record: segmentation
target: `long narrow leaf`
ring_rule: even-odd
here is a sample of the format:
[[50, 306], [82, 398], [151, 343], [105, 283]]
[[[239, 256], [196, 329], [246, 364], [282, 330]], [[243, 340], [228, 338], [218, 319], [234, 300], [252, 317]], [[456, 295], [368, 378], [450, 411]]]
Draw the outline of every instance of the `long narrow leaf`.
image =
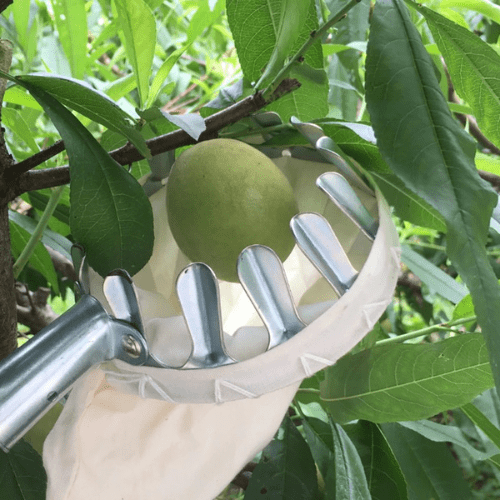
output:
[[334, 448], [334, 459], [331, 463], [325, 480], [326, 490], [326, 500], [332, 500], [340, 499], [347, 500], [371, 500], [371, 496], [361, 459], [356, 448], [343, 428], [331, 421], [331, 425]]
[[397, 424], [383, 424], [382, 429], [398, 461], [405, 476], [409, 489], [409, 499], [414, 500], [432, 499], [437, 500], [448, 500], [469, 499], [473, 497], [469, 487], [463, 476], [463, 474], [445, 443], [438, 443], [430, 441], [418, 434]]
[[[487, 460], [500, 452], [498, 448], [495, 450], [493, 449], [488, 452], [481, 451], [473, 447], [468, 439], [464, 435], [459, 427], [448, 425], [440, 424], [427, 420], [420, 421], [398, 422], [401, 426], [414, 431], [435, 442], [447, 442], [459, 446], [469, 453], [474, 460]], [[463, 409], [474, 405], [469, 403], [461, 408]]]
[[500, 448], [500, 430], [475, 406], [471, 403], [468, 403], [461, 408], [464, 413], [479, 427], [498, 448]]
[[485, 42], [475, 34], [441, 15], [423, 6], [411, 3], [426, 19], [435, 40], [446, 62], [447, 68], [458, 95], [470, 105], [482, 131], [488, 138], [498, 146], [500, 145], [500, 130], [499, 126], [500, 106], [500, 55]]
[[283, 439], [275, 439], [264, 449], [262, 460], [254, 471], [245, 495], [245, 500], [316, 500], [318, 492], [316, 469], [311, 453], [304, 439], [290, 419], [286, 418], [284, 425], [284, 432]]
[[149, 80], [151, 73], [153, 59], [156, 42], [156, 23], [154, 15], [150, 8], [144, 0], [114, 0], [116, 6], [121, 27], [123, 32], [128, 59], [133, 67], [140, 99], [140, 103], [141, 107], [146, 102], [149, 91]]
[[443, 215], [447, 226], [447, 252], [471, 293], [480, 325], [486, 340], [496, 384], [500, 387], [500, 288], [485, 251], [485, 244], [492, 211], [497, 202], [497, 195], [479, 176], [473, 163], [474, 145], [452, 116], [437, 81], [431, 60], [402, 0], [380, 0], [375, 5], [367, 56], [366, 83], [366, 99], [380, 151], [393, 171], [415, 192]]
[[435, 292], [455, 304], [461, 301], [468, 293], [467, 288], [456, 281], [443, 271], [406, 245], [402, 245], [402, 253], [401, 258], [403, 263], [418, 277]]
[[378, 423], [427, 418], [440, 412], [468, 403], [477, 395], [494, 385], [489, 364], [487, 351], [482, 334], [465, 334], [433, 344], [388, 344], [343, 357], [332, 367], [326, 370], [326, 379], [321, 388], [321, 397], [325, 402], [335, 420], [341, 423], [357, 419], [363, 419]]
[[408, 500], [407, 488], [404, 476], [394, 455], [384, 435], [377, 424], [362, 420], [354, 424], [350, 424], [343, 427], [356, 447], [360, 456], [365, 472], [372, 500]]
[[[30, 257], [29, 264], [43, 275], [52, 286], [57, 293], [59, 290], [57, 275], [49, 254], [40, 241], [35, 247], [33, 252]], [[11, 238], [11, 244], [13, 253], [15, 258], [19, 257], [22, 251], [30, 239], [30, 233], [15, 221], [10, 220], [9, 223]]]
[[83, 79], [85, 67], [87, 62], [87, 41], [88, 37], [87, 22], [87, 17], [84, 0], [52, 0], [55, 21], [59, 35], [59, 39], [62, 45], [65, 54], [70, 64], [72, 76], [79, 79]]

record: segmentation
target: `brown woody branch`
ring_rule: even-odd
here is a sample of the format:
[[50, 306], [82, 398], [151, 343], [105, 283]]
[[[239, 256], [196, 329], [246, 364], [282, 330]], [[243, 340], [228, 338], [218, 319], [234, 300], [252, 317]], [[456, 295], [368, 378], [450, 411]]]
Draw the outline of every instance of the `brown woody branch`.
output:
[[[246, 98], [223, 110], [212, 115], [205, 120], [206, 130], [202, 133], [197, 141], [190, 136], [183, 130], [179, 130], [151, 139], [146, 142], [153, 156], [185, 146], [217, 137], [218, 131], [227, 126], [233, 124], [263, 108], [280, 97], [300, 87], [300, 83], [293, 79], [285, 79], [268, 99], [263, 99], [261, 91]], [[70, 183], [69, 166], [32, 171], [28, 171], [64, 150], [64, 145], [62, 141], [9, 168], [2, 186], [2, 182], [0, 179], [0, 199], [5, 197], [10, 201], [24, 192]], [[114, 151], [109, 154], [121, 165], [127, 165], [144, 158], [140, 152], [130, 143]]]
[[0, 13], [2, 12], [13, 3], [13, 0], [0, 0]]
[[26, 285], [21, 283], [16, 283], [16, 291], [17, 313], [18, 321], [31, 329], [29, 333], [35, 334], [55, 320], [58, 316], [51, 308], [48, 304], [48, 299], [50, 296], [50, 289], [43, 287], [34, 292], [30, 291]]

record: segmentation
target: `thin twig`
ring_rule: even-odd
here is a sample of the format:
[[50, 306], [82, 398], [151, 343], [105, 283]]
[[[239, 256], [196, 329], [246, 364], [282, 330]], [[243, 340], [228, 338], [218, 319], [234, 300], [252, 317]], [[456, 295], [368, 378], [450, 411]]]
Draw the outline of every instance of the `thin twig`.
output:
[[[217, 137], [218, 131], [227, 126], [233, 124], [263, 108], [283, 95], [287, 94], [300, 87], [300, 83], [293, 79], [285, 79], [270, 97], [264, 99], [262, 93], [258, 92], [210, 116], [205, 120], [206, 130], [202, 133], [197, 141], [181, 129], [151, 139], [146, 142], [153, 156], [185, 146]], [[5, 195], [9, 201], [25, 192], [69, 183], [70, 179], [68, 166], [25, 172], [3, 189], [0, 184], [0, 198]], [[143, 158], [142, 154], [130, 143], [112, 152], [109, 155], [122, 165], [127, 165]], [[23, 162], [15, 164], [14, 171]], [[49, 158], [44, 158], [40, 163]], [[37, 165], [32, 164], [31, 168]]]
[[27, 172], [32, 169], [41, 164], [65, 150], [64, 142], [60, 140], [50, 146], [36, 153], [27, 159], [13, 165], [5, 171], [5, 176], [6, 182], [14, 180], [14, 178], [19, 176], [23, 173]]
[[381, 340], [376, 342], [376, 346], [388, 344], [393, 343], [400, 343], [412, 339], [420, 337], [429, 335], [434, 332], [444, 327], [447, 328], [454, 326], [462, 325], [477, 320], [477, 316], [472, 316], [463, 318], [427, 327], [404, 334]]
[[314, 32], [312, 32], [310, 36], [298, 51], [279, 72], [263, 93], [264, 98], [275, 92], [276, 88], [289, 74], [293, 66], [301, 60], [305, 54], [317, 40], [318, 40], [335, 24], [345, 17], [348, 11], [358, 4], [362, 0], [352, 0], [347, 4]]

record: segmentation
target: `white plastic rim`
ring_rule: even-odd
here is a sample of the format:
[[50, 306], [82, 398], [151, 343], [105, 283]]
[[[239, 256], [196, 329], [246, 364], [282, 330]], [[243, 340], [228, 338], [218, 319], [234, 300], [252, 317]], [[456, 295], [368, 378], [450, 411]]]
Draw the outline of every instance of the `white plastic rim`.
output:
[[[339, 215], [325, 198], [315, 198], [321, 195], [313, 183], [318, 173], [337, 170], [331, 164], [312, 162], [290, 158], [280, 158], [275, 162], [286, 174], [297, 193], [300, 211], [310, 211], [311, 206], [322, 207], [330, 220], [336, 233], [355, 266], [357, 261], [362, 264], [358, 277], [347, 293], [335, 301], [295, 337], [272, 349], [234, 364], [208, 369], [187, 370], [141, 366], [135, 367], [118, 360], [106, 363], [102, 367], [110, 384], [119, 390], [146, 398], [160, 399], [174, 403], [220, 403], [259, 396], [295, 384], [334, 363], [353, 348], [373, 327], [391, 301], [398, 275], [400, 251], [397, 231], [391, 219], [389, 207], [381, 194], [369, 195], [366, 187], [358, 189], [364, 203], [376, 208], [379, 227], [376, 237], [370, 247], [362, 234], [343, 214]], [[144, 289], [145, 275], [154, 276], [144, 294], [156, 292], [166, 299], [163, 317], [166, 328], [186, 329], [182, 319], [175, 312], [175, 302], [172, 298], [172, 277], [162, 279], [155, 275], [154, 263], [136, 280]], [[172, 251], [169, 255], [174, 265], [162, 273], [178, 273], [186, 261], [182, 254], [175, 255], [175, 243], [167, 236], [167, 243]], [[236, 293], [232, 284], [226, 292], [222, 282], [221, 293], [223, 303], [225, 293]], [[93, 277], [92, 294], [99, 295], [96, 284], [99, 280]], [[169, 348], [170, 331], [165, 331], [165, 350]], [[314, 287], [318, 284], [309, 271], [309, 280]], [[155, 214], [155, 234], [159, 220], [153, 203]], [[159, 256], [154, 254], [150, 262], [159, 261]], [[302, 290], [301, 297], [306, 297], [309, 290]], [[160, 221], [160, 227], [165, 226], [165, 221]], [[366, 248], [358, 252], [357, 247]], [[346, 235], [340, 234], [346, 229]]]

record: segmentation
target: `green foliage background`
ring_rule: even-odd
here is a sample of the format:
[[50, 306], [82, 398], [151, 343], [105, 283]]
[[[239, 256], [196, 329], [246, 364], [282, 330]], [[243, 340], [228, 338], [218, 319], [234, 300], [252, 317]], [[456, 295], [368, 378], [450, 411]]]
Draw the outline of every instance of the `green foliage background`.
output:
[[[66, 150], [35, 167], [47, 170], [70, 163], [71, 185], [26, 192], [11, 204], [9, 219], [16, 278], [32, 289], [49, 286], [55, 302], [69, 297], [63, 308], [71, 306], [71, 282], [55, 271], [46, 246], [68, 257], [73, 241], [85, 245], [90, 263], [103, 275], [120, 266], [134, 274], [149, 260], [154, 240], [150, 202], [136, 181], [155, 167], [146, 140], [183, 128], [196, 141], [206, 128], [203, 119], [259, 90], [269, 96], [285, 76], [299, 80], [301, 87], [264, 108], [280, 116], [265, 132], [270, 147], [310, 146], [289, 119], [316, 123], [335, 144], [335, 151], [381, 190], [392, 208], [402, 244], [402, 273], [393, 302], [362, 344], [332, 367], [304, 382], [276, 438], [254, 461], [258, 462], [246, 491], [229, 489], [220, 498], [319, 499], [440, 499], [497, 498], [500, 494], [500, 404], [494, 388], [500, 386], [500, 291], [498, 195], [486, 179], [500, 175], [500, 47], [500, 6], [485, 0], [431, 0], [424, 5], [405, 0], [352, 1], [326, 0], [98, 0], [16, 0], [1, 16], [2, 37], [13, 42], [13, 59], [1, 116], [8, 148], [18, 164], [63, 138]], [[10, 454], [0, 454], [0, 498], [45, 499], [43, 466], [36, 452], [24, 441]], [[247, 117], [219, 131], [219, 137], [243, 138], [262, 132], [263, 125]], [[130, 141], [145, 158], [124, 168], [107, 154]], [[470, 117], [465, 128], [456, 113]], [[21, 214], [22, 201], [31, 209]]]

